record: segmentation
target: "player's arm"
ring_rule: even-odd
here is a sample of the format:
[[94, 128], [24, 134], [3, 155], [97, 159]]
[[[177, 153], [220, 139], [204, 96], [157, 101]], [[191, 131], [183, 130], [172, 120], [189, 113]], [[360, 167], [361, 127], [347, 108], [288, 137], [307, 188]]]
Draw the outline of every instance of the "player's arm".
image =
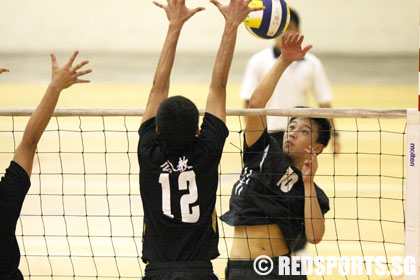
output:
[[167, 34], [160, 56], [154, 77], [152, 88], [150, 92], [144, 115], [142, 119], [142, 123], [156, 116], [160, 104], [168, 97], [170, 82], [170, 77], [174, 62], [175, 55], [179, 37], [184, 23], [196, 13], [205, 9], [201, 7], [193, 9], [188, 9], [185, 5], [185, 0], [167, 0], [167, 6], [153, 1], [155, 5], [165, 10], [169, 23]]
[[236, 42], [238, 26], [242, 23], [250, 12], [264, 9], [263, 7], [255, 8], [251, 8], [248, 6], [251, 0], [231, 0], [229, 5], [222, 5], [216, 0], [210, 0], [219, 10], [225, 18], [225, 25], [219, 49], [216, 58], [215, 64], [213, 69], [212, 78], [206, 105], [206, 112], [210, 113], [225, 122], [226, 116], [226, 90], [229, 73], [233, 57]]
[[78, 78], [91, 72], [91, 70], [78, 71], [89, 62], [88, 61], [84, 61], [74, 66], [72, 66], [78, 54], [77, 50], [63, 67], [58, 66], [55, 55], [51, 53], [52, 67], [52, 79], [40, 103], [29, 120], [25, 129], [22, 140], [16, 150], [13, 160], [17, 163], [31, 176], [34, 155], [40, 138], [49, 122], [53, 113], [61, 92], [65, 89], [77, 83], [88, 83], [91, 81]]
[[4, 72], [9, 72], [9, 69], [4, 68], [0, 68], [0, 74], [2, 74]]
[[312, 147], [308, 147], [310, 148], [305, 150], [310, 154], [310, 159], [306, 160], [302, 169], [302, 174], [303, 178], [305, 195], [304, 210], [305, 230], [305, 234], [308, 242], [314, 244], [318, 244], [322, 240], [325, 230], [325, 222], [318, 200], [316, 190], [315, 191], [314, 179], [318, 166], [317, 155], [315, 151]]
[[[249, 102], [249, 108], [253, 109], [264, 108], [271, 97], [281, 76], [286, 69], [292, 62], [303, 58], [312, 47], [313, 46], [306, 46], [303, 50], [301, 46], [304, 38], [305, 37], [298, 34], [287, 36], [281, 34], [282, 38], [281, 51], [282, 53], [268, 73], [267, 73], [254, 91]], [[248, 146], [252, 146], [261, 136], [266, 126], [266, 116], [248, 116], [246, 122], [245, 138]]]

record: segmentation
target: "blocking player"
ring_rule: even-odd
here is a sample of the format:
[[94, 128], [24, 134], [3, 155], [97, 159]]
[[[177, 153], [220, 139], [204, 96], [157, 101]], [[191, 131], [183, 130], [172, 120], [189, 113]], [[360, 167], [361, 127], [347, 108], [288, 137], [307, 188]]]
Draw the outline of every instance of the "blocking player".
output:
[[[74, 66], [72, 66], [79, 52], [75, 52], [66, 64], [62, 67], [58, 66], [55, 55], [51, 53], [52, 67], [52, 79], [43, 98], [29, 120], [24, 132], [22, 140], [18, 147], [10, 164], [0, 182], [0, 279], [5, 280], [19, 280], [24, 278], [18, 268], [20, 260], [20, 253], [15, 233], [16, 226], [21, 210], [23, 202], [30, 186], [30, 180], [35, 152], [40, 138], [49, 122], [60, 95], [63, 90], [77, 83], [87, 83], [91, 81], [79, 78], [91, 72], [91, 70], [81, 70], [82, 67], [88, 63], [88, 61], [84, 61]], [[0, 70], [0, 73], [5, 71]]]
[[189, 100], [180, 96], [168, 98], [170, 79], [178, 39], [184, 23], [203, 8], [189, 9], [185, 6], [185, 0], [168, 0], [166, 5], [153, 2], [165, 10], [169, 23], [168, 32], [155, 73], [153, 85], [139, 132], [140, 136], [138, 151], [138, 156], [140, 167], [140, 188], [144, 212], [143, 261], [147, 263], [144, 280], [168, 279], [186, 279], [216, 279], [210, 261], [218, 256], [218, 232], [215, 209], [216, 193], [218, 185], [218, 167], [228, 130], [225, 124], [226, 111], [226, 86], [235, 46], [238, 27], [251, 11], [263, 10], [260, 8], [248, 8], [249, 0], [231, 0], [228, 5], [222, 5], [216, 0], [211, 0], [225, 18], [225, 27], [213, 71], [203, 122], [200, 130], [198, 126], [199, 116], [196, 106]]
[[[327, 145], [331, 136], [331, 125], [327, 119], [307, 118], [298, 117], [290, 119], [282, 147], [275, 138], [268, 134], [265, 116], [248, 116], [246, 123], [243, 160], [244, 166], [239, 180], [234, 184], [230, 201], [230, 210], [222, 216], [222, 220], [230, 225], [234, 226], [234, 237], [226, 274], [226, 279], [232, 280], [241, 279], [306, 279], [306, 276], [278, 276], [278, 269], [274, 269], [269, 276], [260, 276], [253, 269], [253, 260], [262, 255], [274, 258], [280, 256], [288, 256], [294, 249], [297, 241], [305, 234], [307, 241], [315, 244], [321, 241], [324, 233], [325, 227], [323, 215], [329, 210], [329, 202], [327, 196], [314, 182], [314, 177], [318, 167], [317, 156]], [[292, 62], [301, 59], [312, 46], [308, 46], [302, 49], [303, 36], [297, 34], [288, 36], [282, 35], [281, 55], [274, 65], [255, 90], [250, 100], [250, 108], [264, 108], [270, 98], [281, 75]], [[275, 264], [279, 262], [274, 260]]]

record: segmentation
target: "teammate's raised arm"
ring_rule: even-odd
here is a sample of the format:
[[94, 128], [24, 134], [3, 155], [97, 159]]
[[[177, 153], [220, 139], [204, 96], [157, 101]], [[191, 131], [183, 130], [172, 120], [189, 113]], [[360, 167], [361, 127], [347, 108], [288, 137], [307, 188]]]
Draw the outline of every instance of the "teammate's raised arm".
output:
[[[252, 94], [249, 104], [249, 108], [264, 108], [271, 97], [280, 78], [285, 70], [292, 62], [303, 58], [305, 54], [313, 47], [310, 45], [303, 48], [301, 47], [304, 37], [298, 34], [288, 36], [282, 35], [281, 55], [269, 72], [268, 72]], [[247, 145], [252, 146], [260, 137], [266, 127], [266, 116], [248, 116], [246, 122], [246, 127], [245, 136]]]
[[224, 121], [226, 117], [226, 89], [230, 67], [232, 62], [236, 42], [238, 26], [242, 23], [250, 12], [264, 9], [263, 7], [251, 8], [248, 6], [251, 0], [231, 0], [230, 5], [222, 5], [216, 0], [210, 0], [219, 10], [225, 18], [225, 26], [220, 46], [217, 55], [213, 71], [211, 84], [206, 106], [206, 112], [210, 113], [215, 116]]
[[4, 68], [0, 68], [0, 74], [2, 74], [4, 72], [9, 72], [9, 69]]
[[161, 52], [160, 57], [155, 73], [152, 88], [150, 92], [144, 115], [142, 119], [142, 123], [156, 116], [159, 107], [162, 101], [164, 101], [168, 97], [170, 82], [170, 77], [173, 66], [178, 41], [183, 24], [191, 18], [195, 14], [200, 11], [204, 10], [204, 8], [200, 7], [194, 9], [190, 9], [185, 6], [185, 0], [167, 0], [167, 5], [154, 2], [153, 3], [164, 10], [169, 21], [169, 25], [166, 38]]
[[24, 132], [22, 140], [15, 153], [13, 160], [21, 166], [27, 173], [30, 177], [32, 169], [34, 155], [40, 138], [49, 122], [59, 98], [61, 91], [77, 83], [89, 83], [89, 80], [78, 79], [92, 71], [91, 69], [78, 71], [89, 62], [88, 61], [84, 61], [74, 66], [72, 66], [78, 54], [77, 50], [65, 65], [61, 67], [57, 64], [56, 58], [54, 54], [51, 54], [52, 66], [52, 79], [43, 98], [29, 120]]
[[55, 56], [51, 53], [52, 65], [52, 78], [45, 95], [27, 123], [22, 140], [16, 150], [13, 160], [0, 181], [0, 186], [1, 190], [0, 195], [0, 219], [1, 223], [0, 238], [0, 279], [23, 279], [22, 273], [19, 270], [20, 253], [18, 244], [15, 235], [16, 224], [21, 212], [23, 202], [30, 187], [30, 178], [33, 164], [33, 160], [37, 145], [53, 113], [61, 91], [77, 83], [88, 83], [88, 80], [78, 79], [92, 70], [79, 70], [89, 62], [84, 61], [72, 67], [72, 65], [78, 53], [77, 50], [69, 60], [67, 64], [62, 67], [58, 66]]

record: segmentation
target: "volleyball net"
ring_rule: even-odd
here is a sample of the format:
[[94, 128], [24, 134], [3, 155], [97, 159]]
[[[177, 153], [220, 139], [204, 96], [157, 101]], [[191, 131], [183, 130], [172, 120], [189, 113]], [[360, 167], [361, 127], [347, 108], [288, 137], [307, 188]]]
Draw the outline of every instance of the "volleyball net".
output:
[[[41, 139], [35, 158], [30, 190], [25, 200], [16, 233], [22, 255], [20, 268], [26, 279], [137, 279], [144, 275], [145, 264], [140, 259], [142, 247], [143, 213], [139, 190], [139, 168], [137, 158], [138, 130], [143, 110], [57, 110]], [[231, 191], [241, 172], [244, 122], [243, 115], [307, 116], [333, 118], [339, 137], [333, 136], [330, 144], [319, 157], [319, 167], [315, 180], [328, 196], [331, 209], [325, 217], [326, 231], [322, 242], [306, 249], [311, 256], [382, 256], [386, 258], [386, 265], [391, 266], [390, 258], [397, 256], [415, 256], [418, 276], [420, 200], [419, 164], [417, 150], [420, 144], [419, 113], [412, 110], [311, 109], [289, 109], [285, 110], [228, 110], [227, 124], [230, 134], [226, 142], [220, 166], [219, 182], [216, 209], [219, 216], [228, 211]], [[21, 138], [32, 110], [0, 110], [0, 162], [4, 173]], [[213, 262], [216, 273], [224, 280], [224, 271], [233, 239], [233, 228], [218, 220], [220, 237], [219, 244], [220, 257]], [[310, 276], [309, 279], [352, 279], [341, 275]], [[378, 277], [372, 276], [362, 279], [403, 279], [391, 275]], [[340, 151], [334, 151], [334, 141], [340, 141]], [[410, 280], [418, 278], [406, 276]]]

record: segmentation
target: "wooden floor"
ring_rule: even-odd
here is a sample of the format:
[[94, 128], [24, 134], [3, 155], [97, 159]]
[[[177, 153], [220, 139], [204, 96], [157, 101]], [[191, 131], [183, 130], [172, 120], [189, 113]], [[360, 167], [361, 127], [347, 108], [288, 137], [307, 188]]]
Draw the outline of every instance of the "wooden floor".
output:
[[[71, 117], [67, 118], [53, 118], [39, 145], [32, 178], [32, 186], [25, 202], [17, 232], [22, 254], [21, 269], [27, 279], [137, 279], [142, 275], [144, 266], [138, 257], [141, 253], [142, 209], [138, 186], [138, 166], [136, 152], [138, 137], [137, 131], [140, 121], [138, 117], [115, 117], [111, 118], [89, 117]], [[322, 243], [307, 248], [312, 255], [354, 256], [384, 256], [403, 255], [404, 211], [404, 143], [405, 121], [336, 119], [336, 127], [340, 130], [341, 154], [334, 158], [329, 147], [320, 157], [320, 166], [316, 180], [330, 198], [331, 211], [326, 216], [326, 233]], [[58, 108], [144, 108], [151, 85], [99, 84], [100, 85], [77, 86], [63, 93]], [[335, 94], [334, 106], [340, 108], [416, 108], [417, 86], [377, 86], [335, 85], [333, 89]], [[221, 162], [221, 183], [218, 194], [217, 211], [219, 215], [228, 210], [230, 190], [240, 171], [241, 161], [239, 151], [241, 136], [238, 132], [243, 125], [239, 117], [229, 117], [227, 121], [230, 132]], [[0, 85], [0, 108], [35, 108], [47, 86], [42, 84], [4, 84]], [[0, 170], [4, 170], [11, 159], [13, 150], [19, 141], [28, 117], [0, 117]], [[173, 84], [171, 94], [176, 95], [181, 94], [193, 100], [199, 108], [204, 108], [208, 87], [204, 84]], [[221, 255], [214, 263], [215, 271], [223, 280], [226, 261], [232, 238], [232, 228], [219, 222], [220, 238], [219, 247]], [[242, 104], [238, 97], [239, 84], [228, 87], [227, 108], [240, 108]], [[383, 277], [341, 277], [336, 274], [332, 276], [314, 277], [309, 279], [388, 279]]]

